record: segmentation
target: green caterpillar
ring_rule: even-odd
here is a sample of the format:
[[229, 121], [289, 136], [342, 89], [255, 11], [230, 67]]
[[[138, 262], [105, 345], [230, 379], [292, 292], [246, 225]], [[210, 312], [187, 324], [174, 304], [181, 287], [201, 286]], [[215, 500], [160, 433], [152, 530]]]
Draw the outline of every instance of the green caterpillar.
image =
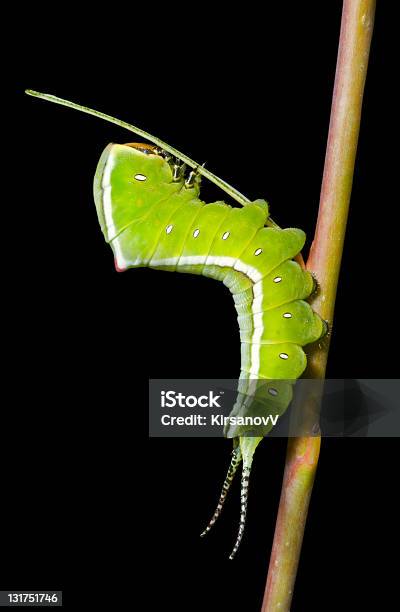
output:
[[[222, 281], [232, 292], [238, 316], [241, 341], [241, 372], [234, 414], [245, 410], [250, 400], [261, 399], [262, 406], [271, 406], [281, 415], [292, 400], [292, 385], [306, 368], [306, 357], [302, 347], [318, 340], [326, 333], [326, 325], [305, 300], [314, 290], [314, 278], [293, 259], [300, 253], [305, 241], [305, 233], [299, 229], [281, 229], [270, 219], [267, 203], [263, 200], [251, 202], [223, 181], [165, 143], [136, 128], [97, 112], [51, 96], [28, 91], [28, 93], [91, 113], [123, 126], [153, 142], [157, 146], [134, 143], [108, 145], [100, 158], [94, 178], [94, 196], [98, 217], [103, 234], [113, 251], [117, 271], [138, 267], [146, 267], [202, 275]], [[241, 508], [239, 532], [230, 559], [235, 555], [243, 535], [247, 506], [249, 478], [254, 451], [266, 432], [242, 428], [226, 434], [234, 439], [234, 448], [230, 466], [215, 513], [202, 535], [208, 532], [220, 514], [226, 495], [238, 466], [242, 461]], [[200, 175], [206, 176], [239, 202], [244, 208], [235, 208], [222, 201], [205, 204], [200, 198]], [[195, 168], [185, 177], [185, 164]]]

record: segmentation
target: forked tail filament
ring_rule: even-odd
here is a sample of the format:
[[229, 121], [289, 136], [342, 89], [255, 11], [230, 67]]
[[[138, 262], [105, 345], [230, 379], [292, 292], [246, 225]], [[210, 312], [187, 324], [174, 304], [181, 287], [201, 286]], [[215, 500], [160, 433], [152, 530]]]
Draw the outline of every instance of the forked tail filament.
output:
[[220, 515], [230, 487], [232, 483], [235, 474], [240, 463], [242, 458], [241, 451], [239, 445], [232, 453], [232, 457], [230, 465], [224, 482], [222, 488], [218, 503], [215, 511], [205, 530], [201, 533], [201, 537], [205, 536], [211, 529]]
[[240, 521], [238, 533], [236, 541], [232, 552], [229, 557], [230, 561], [233, 559], [240, 545], [243, 535], [245, 527], [247, 510], [248, 498], [249, 476], [250, 478], [251, 465], [247, 466], [243, 465], [242, 473], [241, 486], [241, 504]]

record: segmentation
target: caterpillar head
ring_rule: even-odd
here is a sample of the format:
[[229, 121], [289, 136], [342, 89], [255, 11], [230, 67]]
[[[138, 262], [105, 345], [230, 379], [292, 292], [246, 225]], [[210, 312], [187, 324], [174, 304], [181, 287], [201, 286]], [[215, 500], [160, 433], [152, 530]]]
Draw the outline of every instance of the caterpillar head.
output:
[[184, 187], [193, 192], [193, 196], [198, 195], [199, 191], [198, 181], [185, 182], [183, 167], [159, 148], [149, 144], [137, 143], [117, 144], [111, 143], [106, 148], [101, 156], [96, 171], [94, 181], [94, 196], [99, 222], [106, 241], [110, 242], [129, 225], [144, 216], [150, 208], [157, 205]]

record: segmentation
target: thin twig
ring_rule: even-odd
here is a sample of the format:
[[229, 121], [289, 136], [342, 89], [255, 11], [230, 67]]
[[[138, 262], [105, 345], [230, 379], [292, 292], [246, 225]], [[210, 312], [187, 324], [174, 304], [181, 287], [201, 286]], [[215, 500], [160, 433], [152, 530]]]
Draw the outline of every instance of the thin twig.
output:
[[[306, 267], [316, 275], [320, 288], [312, 306], [320, 316], [331, 324], [333, 319], [335, 301], [347, 221], [360, 123], [362, 103], [375, 10], [375, 0], [344, 0], [333, 98], [317, 225], [313, 242]], [[289, 441], [281, 496], [262, 612], [288, 612], [291, 603], [310, 497], [319, 456], [320, 436], [293, 438]], [[325, 375], [329, 346], [329, 337], [319, 346], [313, 346], [308, 353], [307, 377], [323, 379]]]

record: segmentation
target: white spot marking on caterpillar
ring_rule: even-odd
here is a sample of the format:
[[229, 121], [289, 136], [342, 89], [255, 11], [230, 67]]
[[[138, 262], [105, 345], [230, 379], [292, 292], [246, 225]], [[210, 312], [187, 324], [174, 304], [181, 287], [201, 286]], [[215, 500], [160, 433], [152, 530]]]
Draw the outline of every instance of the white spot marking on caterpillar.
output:
[[134, 176], [135, 179], [139, 181], [143, 181], [142, 182], [147, 180], [147, 177], [144, 175], [139, 173]]
[[283, 317], [286, 318], [292, 318], [292, 314], [288, 312], [287, 312], [283, 314]]
[[274, 278], [273, 281], [274, 283], [278, 283], [281, 282], [282, 279], [283, 278], [278, 276]]
[[278, 391], [274, 388], [269, 388], [268, 391], [272, 396], [276, 396], [278, 395]]
[[197, 238], [197, 237], [200, 233], [200, 231], [201, 230], [197, 229], [193, 232], [193, 237], [196, 238]]
[[262, 249], [260, 248], [258, 248], [254, 253], [255, 256], [257, 256], [261, 254], [262, 253]]
[[166, 233], [169, 234], [170, 234], [173, 228], [173, 225], [168, 225], [166, 228]]
[[230, 233], [231, 232], [227, 231], [222, 235], [222, 239], [225, 240], [229, 237]]
[[280, 353], [279, 356], [281, 359], [286, 360], [289, 358], [288, 354], [284, 353]]

